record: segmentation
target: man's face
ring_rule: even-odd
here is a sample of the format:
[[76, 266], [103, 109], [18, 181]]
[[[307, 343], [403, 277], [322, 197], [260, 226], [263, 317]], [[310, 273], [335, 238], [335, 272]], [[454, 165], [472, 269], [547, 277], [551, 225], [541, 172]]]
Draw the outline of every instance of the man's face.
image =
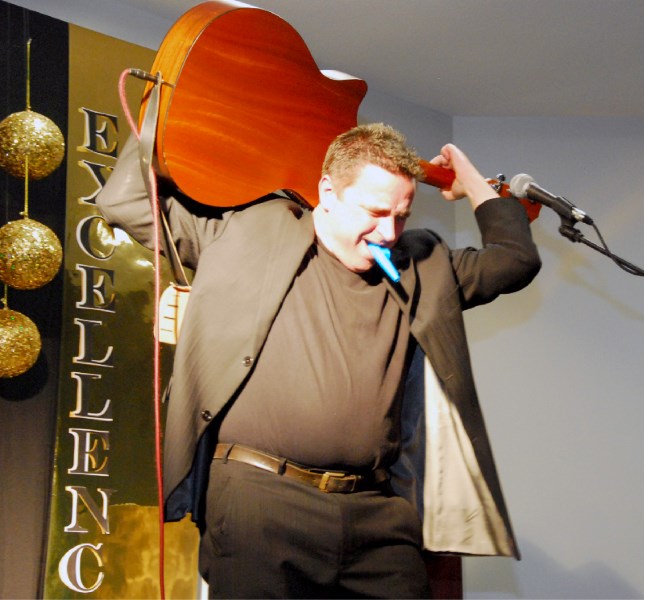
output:
[[368, 242], [386, 247], [392, 247], [401, 235], [410, 212], [416, 189], [415, 179], [402, 175], [394, 174], [378, 166], [368, 164], [360, 170], [354, 182], [338, 192], [333, 180], [327, 175], [323, 176], [319, 185], [320, 207], [324, 212], [325, 225], [323, 230], [319, 232], [322, 241], [330, 252], [352, 272], [365, 272], [373, 266], [374, 259], [368, 247]]

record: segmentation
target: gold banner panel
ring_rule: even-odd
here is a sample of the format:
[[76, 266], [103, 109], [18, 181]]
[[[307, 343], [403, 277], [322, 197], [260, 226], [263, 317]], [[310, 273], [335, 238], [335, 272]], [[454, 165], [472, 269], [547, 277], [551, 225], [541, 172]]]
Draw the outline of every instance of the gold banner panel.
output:
[[[153, 256], [121, 231], [107, 226], [95, 206], [95, 199], [129, 133], [118, 97], [118, 78], [125, 68], [149, 69], [155, 56], [152, 51], [69, 25], [69, 110], [66, 235], [64, 245], [64, 305], [57, 431], [44, 593], [44, 598], [159, 598], [159, 517], [156, 480], [153, 377]], [[165, 525], [166, 598], [192, 598], [197, 594], [197, 531], [191, 521]], [[144, 84], [129, 77], [127, 88], [131, 109], [136, 113]], [[164, 384], [169, 378], [172, 350], [162, 349], [162, 369]], [[164, 283], [170, 278], [166, 269]]]

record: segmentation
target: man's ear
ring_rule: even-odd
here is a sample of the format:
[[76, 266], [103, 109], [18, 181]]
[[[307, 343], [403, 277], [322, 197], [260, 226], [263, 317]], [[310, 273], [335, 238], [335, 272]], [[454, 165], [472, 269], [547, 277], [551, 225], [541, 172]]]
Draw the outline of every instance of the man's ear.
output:
[[321, 177], [318, 185], [319, 201], [320, 206], [326, 211], [330, 209], [334, 201], [337, 199], [334, 190], [334, 186], [330, 176], [326, 174]]

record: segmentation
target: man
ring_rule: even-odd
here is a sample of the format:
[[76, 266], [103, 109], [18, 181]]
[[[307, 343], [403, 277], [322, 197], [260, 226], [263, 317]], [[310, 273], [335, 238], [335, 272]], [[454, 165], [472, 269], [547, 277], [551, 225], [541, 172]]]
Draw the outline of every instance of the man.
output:
[[[421, 550], [483, 554], [517, 554], [472, 379], [461, 311], [527, 286], [541, 266], [522, 207], [513, 199], [500, 199], [459, 148], [448, 144], [432, 162], [455, 171], [455, 182], [443, 194], [449, 201], [468, 196], [482, 233], [483, 249], [452, 250], [427, 229], [402, 233], [414, 199], [419, 159], [398, 132], [380, 123], [354, 128], [332, 142], [322, 169], [318, 206], [311, 212], [277, 193], [234, 211], [198, 207], [176, 193], [161, 199], [183, 262], [197, 270], [175, 357], [165, 441], [166, 517], [172, 521], [191, 511], [201, 530], [200, 567], [212, 597], [426, 597], [428, 593]], [[130, 140], [97, 203], [110, 223], [123, 227], [144, 245], [152, 247], [151, 213], [137, 162], [136, 145]], [[390, 251], [401, 281], [392, 283], [376, 264], [369, 243]]]

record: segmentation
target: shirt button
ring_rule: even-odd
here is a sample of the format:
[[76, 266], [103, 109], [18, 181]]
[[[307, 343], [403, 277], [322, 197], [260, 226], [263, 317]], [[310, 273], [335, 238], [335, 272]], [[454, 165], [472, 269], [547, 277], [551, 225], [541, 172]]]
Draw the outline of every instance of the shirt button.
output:
[[201, 416], [203, 420], [208, 422], [212, 420], [213, 418], [213, 416], [211, 412], [207, 410], [205, 410], [201, 412]]
[[243, 365], [246, 367], [251, 367], [253, 364], [254, 360], [252, 357], [248, 356], [246, 356], [243, 360]]

